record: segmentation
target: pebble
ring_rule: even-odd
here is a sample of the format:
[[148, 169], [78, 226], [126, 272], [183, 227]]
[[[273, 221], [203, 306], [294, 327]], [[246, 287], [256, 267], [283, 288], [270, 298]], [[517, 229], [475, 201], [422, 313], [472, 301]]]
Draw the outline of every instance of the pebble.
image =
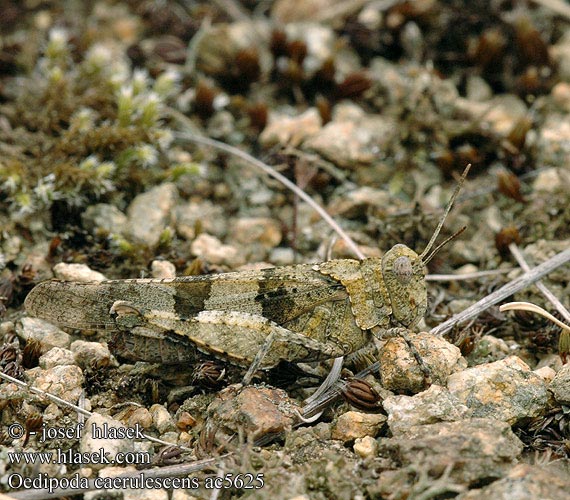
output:
[[376, 439], [370, 436], [365, 436], [361, 438], [356, 438], [353, 447], [353, 449], [356, 455], [363, 459], [370, 459], [374, 458], [377, 454], [379, 445]]
[[153, 278], [158, 279], [170, 279], [176, 277], [176, 267], [171, 262], [164, 260], [154, 260], [151, 264], [151, 274]]
[[55, 278], [65, 281], [92, 282], [99, 282], [107, 279], [103, 274], [91, 269], [86, 264], [70, 263], [62, 263], [55, 264], [53, 268]]
[[153, 424], [153, 417], [151, 413], [148, 409], [144, 408], [136, 408], [128, 418], [126, 423], [128, 427], [134, 427], [138, 425], [144, 429], [149, 429]]
[[379, 434], [387, 419], [386, 415], [378, 414], [371, 414], [354, 411], [349, 411], [339, 416], [333, 425], [331, 437], [345, 443], [353, 441], [357, 438], [361, 438], [367, 436], [375, 437]]
[[570, 405], [570, 364], [565, 364], [556, 374], [549, 386], [549, 390], [553, 393], [554, 397], [558, 403], [565, 405]]
[[562, 187], [567, 185], [569, 178], [568, 173], [554, 167], [552, 168], [548, 168], [539, 172], [533, 183], [533, 190], [545, 193], [554, 193]]
[[26, 372], [32, 386], [41, 390], [52, 394], [67, 401], [77, 401], [82, 391], [83, 378], [83, 374], [80, 368], [74, 365], [63, 365], [44, 370], [38, 367], [31, 369]]
[[[80, 444], [79, 449], [81, 453], [97, 453], [102, 448], [109, 460], [113, 460], [118, 453], [126, 453], [136, 451], [134, 439], [120, 438], [113, 439], [104, 429], [125, 429], [125, 425], [121, 422], [110, 417], [95, 413], [86, 420], [84, 430], [80, 440]], [[105, 465], [93, 461], [89, 463], [93, 469], [98, 470], [105, 468]], [[93, 436], [93, 425], [103, 437]], [[112, 474], [112, 470], [106, 467], [105, 476]]]
[[325, 125], [320, 131], [303, 142], [303, 149], [317, 152], [340, 167], [352, 169], [356, 169], [361, 165], [371, 164], [378, 156], [379, 152], [387, 149], [390, 142], [394, 137], [397, 130], [392, 120], [384, 116], [366, 113], [359, 107], [353, 104], [341, 103], [335, 107], [333, 120]]
[[512, 425], [525, 419], [538, 416], [546, 407], [548, 396], [545, 383], [543, 379], [531, 371], [527, 364], [516, 356], [511, 356], [495, 362], [483, 364], [453, 374], [448, 378], [447, 386], [450, 392], [473, 411], [473, 417], [485, 417], [503, 421]]
[[[401, 393], [417, 393], [425, 388], [425, 378], [415, 358], [409, 350], [405, 340], [397, 336], [387, 340], [379, 354], [381, 380], [385, 389]], [[444, 385], [452, 372], [460, 368], [465, 362], [459, 349], [445, 340], [440, 336], [436, 336], [423, 332], [421, 333], [408, 333], [408, 338], [416, 348], [431, 372], [432, 383]]]
[[40, 342], [43, 350], [48, 351], [54, 347], [58, 347], [67, 349], [70, 345], [71, 339], [70, 335], [65, 332], [54, 325], [38, 318], [24, 317], [16, 325], [16, 332], [23, 340], [34, 340]]
[[280, 225], [276, 220], [264, 217], [244, 217], [235, 219], [230, 230], [230, 239], [244, 245], [248, 245], [254, 243], [259, 243], [267, 249], [270, 249], [279, 245], [282, 239], [282, 233]]
[[128, 219], [128, 231], [130, 235], [135, 242], [143, 244], [149, 247], [153, 247], [157, 245], [164, 230], [168, 227], [178, 196], [177, 187], [172, 183], [164, 183], [136, 196], [129, 206], [127, 211]]
[[89, 206], [81, 216], [85, 228], [93, 234], [102, 231], [111, 234], [121, 234], [125, 232], [127, 225], [127, 216], [114, 205], [102, 203]]
[[491, 335], [484, 335], [476, 344], [473, 350], [466, 358], [470, 366], [479, 365], [485, 363], [494, 362], [509, 356], [511, 354], [511, 350], [505, 341]]
[[547, 116], [539, 132], [538, 143], [538, 155], [537, 159], [541, 164], [550, 165], [568, 165], [570, 162], [570, 117], [566, 114], [549, 113]]
[[222, 244], [220, 240], [206, 233], [202, 233], [191, 243], [191, 250], [194, 256], [201, 258], [210, 264], [221, 265], [226, 265], [230, 267], [236, 267], [245, 263], [245, 259], [242, 253], [234, 246]]
[[275, 265], [278, 266], [292, 265], [295, 261], [295, 252], [292, 248], [286, 247], [278, 247], [271, 250], [269, 254], [269, 261]]
[[568, 498], [570, 487], [570, 480], [567, 471], [561, 463], [552, 462], [548, 464], [529, 464], [523, 463], [515, 465], [506, 476], [480, 489], [473, 489], [454, 498], [457, 500], [514, 500], [561, 499]]
[[152, 416], [154, 425], [161, 435], [169, 431], [175, 430], [176, 428], [173, 418], [165, 407], [159, 404], [155, 404], [150, 407], [150, 412]]
[[471, 412], [467, 406], [463, 404], [445, 388], [434, 384], [427, 390], [413, 396], [397, 395], [387, 397], [383, 402], [383, 406], [388, 414], [388, 425], [393, 435], [396, 436], [403, 433], [412, 426], [461, 420], [469, 417]]
[[53, 347], [39, 358], [39, 366], [44, 369], [50, 369], [56, 366], [72, 365], [75, 364], [74, 354], [71, 350], [58, 347]]
[[75, 361], [81, 368], [86, 369], [95, 367], [99, 368], [113, 366], [119, 366], [112, 356], [107, 345], [97, 342], [92, 342], [80, 340], [76, 340], [71, 344], [70, 348], [74, 355]]
[[415, 426], [408, 429], [405, 435], [379, 441], [379, 457], [398, 457], [398, 464], [403, 467], [413, 464], [416, 470], [437, 471], [437, 476], [442, 475], [446, 464], [455, 464], [450, 473], [450, 479], [462, 483], [487, 482], [505, 476], [523, 450], [523, 444], [513, 432], [506, 422], [483, 418], [475, 418], [450, 422], [445, 422]]
[[196, 230], [200, 225], [201, 231], [212, 235], [218, 238], [223, 238], [227, 234], [228, 218], [221, 205], [216, 205], [211, 202], [206, 200], [201, 202], [191, 202], [177, 206], [175, 211], [176, 217], [176, 232], [191, 242], [197, 235]]
[[227, 429], [229, 433], [237, 432], [239, 427], [243, 430], [248, 438], [255, 439], [270, 433], [278, 433], [291, 428], [297, 420], [296, 411], [300, 411], [298, 403], [289, 397], [285, 391], [271, 387], [259, 386], [248, 386], [242, 389], [237, 385], [232, 385], [219, 392], [208, 408], [209, 419], [207, 424]]
[[534, 373], [538, 375], [540, 377], [548, 384], [553, 380], [556, 375], [556, 371], [552, 368], [549, 366], [544, 366], [542, 367], [534, 370]]
[[260, 135], [259, 140], [263, 147], [268, 148], [276, 145], [296, 147], [300, 145], [303, 141], [319, 132], [322, 127], [322, 120], [316, 108], [310, 108], [298, 116], [292, 116], [271, 112], [268, 124]]

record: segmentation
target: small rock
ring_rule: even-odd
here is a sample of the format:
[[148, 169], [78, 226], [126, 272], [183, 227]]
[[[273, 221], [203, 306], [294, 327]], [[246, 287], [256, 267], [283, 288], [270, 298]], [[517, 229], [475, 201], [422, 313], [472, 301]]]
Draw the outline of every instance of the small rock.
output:
[[[567, 165], [570, 161], [570, 117], [566, 114], [551, 113], [548, 114], [542, 127], [540, 130], [538, 140], [538, 156], [537, 160], [546, 165]], [[555, 188], [550, 188], [552, 192]], [[539, 180], [536, 178], [535, 183]]]
[[482, 102], [491, 99], [493, 95], [492, 89], [485, 79], [477, 75], [471, 75], [467, 77], [466, 90], [467, 97], [469, 100]]
[[556, 375], [556, 371], [549, 366], [544, 366], [542, 367], [534, 370], [534, 373], [538, 375], [540, 377], [548, 384], [550, 384]]
[[207, 200], [202, 202], [190, 202], [176, 207], [176, 231], [183, 237], [190, 241], [197, 237], [196, 230], [199, 225], [203, 232], [210, 234], [219, 238], [225, 237], [227, 230], [228, 219], [222, 206], [213, 204]]
[[269, 261], [273, 263], [274, 265], [279, 266], [292, 265], [295, 261], [295, 253], [293, 249], [288, 247], [279, 247], [272, 249], [269, 255]]
[[153, 417], [151, 413], [148, 409], [144, 408], [136, 408], [128, 418], [127, 423], [126, 421], [127, 426], [133, 428], [137, 426], [137, 425], [144, 429], [149, 429], [153, 424]]
[[388, 418], [384, 415], [380, 414], [370, 414], [353, 411], [348, 411], [340, 416], [334, 424], [332, 430], [332, 439], [336, 439], [346, 443], [365, 436], [369, 436], [376, 437], [379, 433]]
[[158, 279], [170, 279], [176, 277], [176, 267], [171, 262], [164, 260], [154, 260], [151, 264], [151, 274], [153, 278]]
[[535, 367], [535, 371], [544, 367], [548, 367], [557, 372], [563, 367], [562, 362], [559, 355], [554, 353], [550, 354], [546, 354], [541, 357], [539, 361]]
[[91, 269], [86, 265], [73, 263], [69, 264], [65, 263], [59, 263], [53, 267], [55, 278], [66, 281], [93, 282], [99, 282], [107, 279], [104, 275]]
[[511, 350], [505, 341], [490, 335], [484, 335], [476, 344], [473, 350], [466, 358], [470, 366], [479, 365], [485, 363], [494, 362], [509, 356], [511, 354]]
[[170, 414], [167, 409], [163, 406], [159, 404], [155, 404], [150, 407], [150, 412], [152, 416], [154, 425], [158, 431], [162, 434], [168, 431], [176, 430], [175, 424]]
[[388, 425], [394, 436], [403, 433], [412, 426], [461, 420], [467, 418], [470, 414], [470, 410], [445, 388], [434, 384], [428, 389], [411, 397], [402, 395], [398, 396], [389, 396], [383, 402], [383, 406], [388, 414]]
[[484, 364], [455, 373], [449, 377], [447, 385], [449, 391], [472, 410], [474, 417], [486, 417], [507, 422], [512, 425], [523, 419], [538, 416], [545, 408], [548, 398], [545, 381], [532, 372], [526, 363], [516, 356], [511, 356], [504, 359], [491, 363]]
[[56, 366], [60, 366], [71, 365], [75, 364], [74, 356], [72, 351], [70, 350], [58, 347], [54, 347], [48, 351], [40, 357], [39, 362], [39, 366], [44, 369], [50, 369]]
[[97, 367], [108, 367], [112, 365], [119, 366], [112, 356], [107, 345], [96, 342], [91, 342], [80, 340], [72, 342], [70, 349], [74, 354], [75, 360], [82, 369]]
[[457, 500], [517, 500], [558, 499], [568, 498], [570, 483], [567, 470], [555, 462], [544, 465], [520, 463], [514, 466], [506, 476], [480, 489], [473, 489], [454, 498]]
[[[79, 448], [81, 453], [88, 453], [97, 454], [102, 449], [109, 460], [114, 460], [118, 453], [123, 453], [134, 452], [136, 449], [134, 440], [125, 438], [113, 438], [113, 433], [120, 432], [115, 429], [125, 429], [125, 425], [109, 416], [105, 416], [95, 413], [87, 419], [81, 439]], [[99, 470], [105, 467], [105, 464], [99, 463], [93, 461], [89, 463], [94, 470]]]
[[555, 398], [558, 403], [566, 405], [570, 404], [570, 364], [565, 364], [556, 374], [549, 386], [549, 389], [553, 394]]
[[552, 88], [551, 95], [558, 108], [563, 110], [567, 113], [570, 113], [570, 84], [566, 82], [560, 82]]
[[246, 435], [254, 439], [270, 433], [278, 433], [291, 428], [297, 419], [295, 412], [300, 410], [297, 403], [288, 397], [285, 391], [271, 387], [257, 386], [248, 386], [240, 390], [240, 386], [230, 386], [220, 392], [208, 407], [208, 414], [211, 416], [207, 424], [225, 428], [230, 433], [236, 432], [241, 426]]
[[223, 244], [216, 238], [203, 232], [191, 243], [191, 250], [194, 255], [203, 259], [211, 264], [222, 265], [226, 265], [230, 267], [237, 267], [245, 262], [243, 255], [233, 246]]
[[175, 185], [171, 183], [165, 183], [151, 189], [146, 192], [136, 196], [129, 206], [127, 211], [128, 217], [128, 230], [131, 236], [136, 242], [141, 243], [149, 247], [153, 247], [157, 245], [163, 232], [167, 227], [170, 221], [170, 218], [178, 197], [177, 189]]
[[82, 391], [83, 377], [82, 371], [78, 366], [72, 365], [63, 365], [44, 370], [38, 367], [31, 369], [26, 372], [29, 378], [32, 382], [32, 386], [41, 390], [52, 394], [67, 401], [77, 401]]
[[275, 247], [281, 242], [282, 238], [281, 228], [278, 222], [274, 219], [262, 217], [245, 217], [236, 219], [232, 225], [230, 232], [232, 241], [234, 240], [244, 245], [248, 245], [256, 242], [268, 249]]
[[365, 436], [361, 438], [356, 438], [354, 444], [353, 449], [356, 455], [363, 459], [370, 459], [374, 458], [377, 454], [379, 445], [375, 438], [369, 436]]
[[312, 136], [321, 130], [322, 124], [321, 118], [318, 111], [314, 108], [310, 108], [300, 115], [291, 117], [292, 116], [280, 115], [272, 112], [269, 117], [269, 122], [261, 134], [259, 138], [260, 143], [266, 148], [278, 145], [296, 147], [306, 139]]
[[[398, 392], [417, 393], [424, 389], [425, 383], [425, 377], [418, 364], [403, 338], [395, 337], [387, 340], [379, 354], [381, 380], [386, 389]], [[408, 338], [416, 348], [422, 358], [431, 371], [431, 378], [433, 383], [444, 385], [452, 372], [458, 368], [458, 364], [462, 359], [460, 349], [446, 341], [442, 337], [423, 332], [417, 334], [408, 332]]]
[[38, 318], [23, 317], [20, 322], [16, 324], [16, 332], [23, 340], [34, 340], [40, 342], [46, 352], [54, 347], [68, 348], [70, 344], [70, 335], [60, 329], [52, 324]]
[[359, 165], [372, 163], [381, 151], [386, 149], [394, 136], [397, 130], [392, 121], [385, 116], [369, 114], [354, 104], [341, 103], [336, 106], [334, 119], [323, 127], [321, 131], [305, 140], [303, 144], [303, 149], [315, 151], [341, 167], [353, 169], [357, 169]]
[[416, 470], [437, 470], [442, 472], [446, 464], [454, 464], [450, 472], [450, 479], [462, 483], [487, 482], [504, 476], [522, 451], [524, 445], [513, 432], [507, 423], [491, 419], [476, 418], [472, 419], [415, 426], [409, 429], [404, 436], [379, 440], [379, 457], [398, 457], [398, 464], [403, 467], [412, 464]]
[[533, 187], [534, 191], [546, 193], [553, 193], [559, 190], [563, 186], [567, 186], [569, 179], [568, 173], [561, 170], [555, 167], [540, 171], [533, 182]]
[[127, 216], [114, 205], [101, 203], [101, 204], [92, 205], [88, 207], [81, 217], [85, 228], [93, 234], [102, 231], [109, 234], [120, 234], [125, 231], [127, 224]]

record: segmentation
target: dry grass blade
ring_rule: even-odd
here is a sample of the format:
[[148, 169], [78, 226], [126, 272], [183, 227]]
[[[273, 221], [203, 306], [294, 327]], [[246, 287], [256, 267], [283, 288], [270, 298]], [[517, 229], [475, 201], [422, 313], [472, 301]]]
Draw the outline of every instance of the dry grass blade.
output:
[[485, 310], [503, 300], [519, 290], [521, 290], [540, 279], [562, 265], [567, 264], [570, 260], [570, 247], [551, 258], [533, 269], [529, 272], [515, 279], [481, 300], [431, 330], [430, 333], [437, 335], [441, 335], [449, 331], [456, 325], [475, 317]]

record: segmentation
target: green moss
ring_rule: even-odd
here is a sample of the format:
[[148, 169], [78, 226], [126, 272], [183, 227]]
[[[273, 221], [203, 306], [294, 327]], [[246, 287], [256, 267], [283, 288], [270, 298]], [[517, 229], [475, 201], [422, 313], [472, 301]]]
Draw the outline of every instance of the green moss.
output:
[[43, 53], [38, 53], [35, 67], [25, 77], [7, 82], [8, 92], [12, 98], [1, 109], [11, 125], [0, 131], [0, 141], [11, 146], [4, 151], [0, 163], [0, 194], [18, 216], [50, 209], [54, 200], [62, 200], [73, 206], [82, 206], [88, 202], [121, 192], [122, 196], [133, 196], [145, 187], [166, 177], [160, 154], [172, 141], [172, 133], [161, 121], [165, 101], [177, 88], [176, 74], [170, 72], [160, 75], [155, 82], [144, 70], [131, 71], [123, 52], [98, 45], [90, 47], [76, 64], [71, 57], [71, 46], [64, 30], [54, 29], [49, 34]]

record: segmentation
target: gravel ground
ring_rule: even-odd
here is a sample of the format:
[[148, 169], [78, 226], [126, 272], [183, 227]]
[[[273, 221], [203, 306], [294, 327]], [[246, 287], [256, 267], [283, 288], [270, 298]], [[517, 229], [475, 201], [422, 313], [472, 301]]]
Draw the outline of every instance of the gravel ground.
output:
[[[570, 484], [570, 376], [568, 331], [532, 312], [500, 312], [497, 305], [441, 337], [428, 331], [521, 274], [512, 250], [519, 249], [531, 268], [570, 247], [570, 20], [556, 2], [303, 0], [299, 1], [3, 1], [0, 8], [0, 371], [35, 388], [31, 391], [5, 379], [0, 385], [0, 491], [18, 498], [47, 498], [47, 488], [101, 484], [107, 493], [58, 492], [65, 497], [145, 499], [239, 498], [328, 499], [506, 499], [567, 498]], [[133, 321], [117, 335], [93, 324], [83, 332], [54, 320], [65, 316], [94, 318], [93, 307], [52, 295], [50, 314], [24, 308], [25, 297], [38, 283], [51, 278], [75, 282], [204, 275], [243, 270], [247, 286], [256, 288], [265, 268], [356, 258], [353, 247], [291, 190], [220, 144], [231, 146], [269, 165], [327, 210], [364, 257], [379, 258], [397, 243], [424, 251], [467, 163], [473, 165], [437, 241], [467, 229], [437, 252], [427, 267], [428, 275], [493, 273], [461, 279], [429, 280], [427, 314], [406, 336], [384, 336], [344, 361], [340, 394], [314, 423], [300, 422], [305, 400], [329, 373], [331, 362], [284, 363], [256, 374], [250, 386], [238, 385], [246, 369], [168, 331], [125, 306], [117, 309], [117, 321]], [[570, 271], [566, 264], [542, 281], [565, 307], [570, 307]], [[534, 285], [507, 299], [534, 303], [565, 319]], [[235, 361], [249, 357], [241, 340], [229, 350]], [[214, 333], [244, 331], [240, 316], [232, 328], [215, 325]], [[353, 375], [378, 360], [380, 369], [357, 379]], [[83, 411], [46, 398], [39, 390], [81, 407]], [[187, 477], [185, 486], [162, 482], [164, 477]], [[409, 347], [413, 346], [429, 369], [428, 377]], [[177, 316], [161, 322], [182, 329]], [[145, 461], [145, 465], [125, 464], [123, 457]], [[279, 308], [286, 313], [292, 301], [282, 300]], [[200, 136], [220, 142], [205, 146]], [[142, 477], [154, 485], [130, 482]]]

